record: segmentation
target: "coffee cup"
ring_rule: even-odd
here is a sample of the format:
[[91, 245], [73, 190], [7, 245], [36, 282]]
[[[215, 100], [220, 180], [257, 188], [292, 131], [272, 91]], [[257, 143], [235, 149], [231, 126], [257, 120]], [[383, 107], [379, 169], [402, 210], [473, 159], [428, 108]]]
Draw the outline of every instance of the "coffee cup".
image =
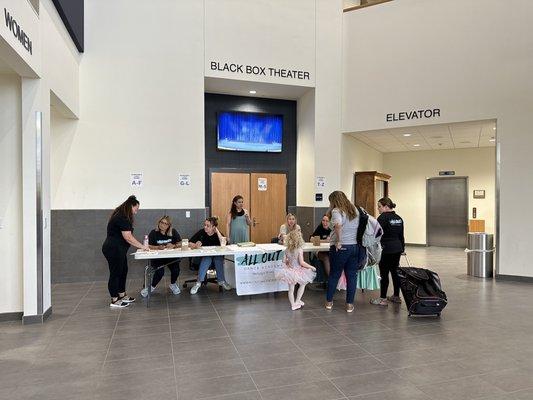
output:
[[188, 249], [189, 242], [188, 239], [182, 239], [182, 249]]
[[221, 245], [222, 246], [226, 246], [227, 244], [227, 239], [226, 237], [222, 237], [220, 241]]
[[320, 236], [313, 236], [312, 238], [311, 236], [311, 241], [314, 246], [320, 246], [321, 242], [320, 241]]

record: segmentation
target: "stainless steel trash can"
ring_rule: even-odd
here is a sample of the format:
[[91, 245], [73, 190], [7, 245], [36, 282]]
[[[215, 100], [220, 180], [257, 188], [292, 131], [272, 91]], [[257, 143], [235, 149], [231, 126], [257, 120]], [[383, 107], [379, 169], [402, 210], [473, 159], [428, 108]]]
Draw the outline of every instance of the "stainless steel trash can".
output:
[[467, 274], [471, 276], [487, 278], [491, 278], [493, 275], [494, 245], [493, 235], [485, 233], [468, 233], [468, 248], [465, 250], [467, 254]]

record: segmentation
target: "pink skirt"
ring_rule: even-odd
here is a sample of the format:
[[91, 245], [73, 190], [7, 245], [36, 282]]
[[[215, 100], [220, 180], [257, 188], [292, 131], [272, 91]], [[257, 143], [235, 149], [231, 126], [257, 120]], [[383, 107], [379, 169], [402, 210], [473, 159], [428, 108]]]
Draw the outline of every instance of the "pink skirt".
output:
[[285, 266], [274, 271], [275, 278], [280, 281], [284, 282], [288, 284], [293, 285], [297, 283], [300, 284], [305, 285], [311, 282], [315, 279], [316, 273], [310, 269], [301, 267], [302, 266], [292, 267]]

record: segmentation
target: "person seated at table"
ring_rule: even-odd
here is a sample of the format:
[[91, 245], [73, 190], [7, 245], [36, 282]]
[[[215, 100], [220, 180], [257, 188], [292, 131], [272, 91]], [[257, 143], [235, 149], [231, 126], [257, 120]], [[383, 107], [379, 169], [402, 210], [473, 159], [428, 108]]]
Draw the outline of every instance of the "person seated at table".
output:
[[[329, 243], [330, 238], [332, 231], [330, 227], [330, 221], [328, 216], [324, 215], [320, 223], [310, 237], [320, 237], [320, 243]], [[326, 275], [326, 278], [329, 277], [330, 267], [329, 256], [329, 252], [317, 252], [317, 258], [322, 262], [324, 267], [324, 271]]]
[[[150, 232], [148, 236], [149, 242], [149, 248], [152, 250], [157, 250], [172, 249], [181, 247], [181, 238], [176, 229], [172, 228], [171, 218], [165, 215], [158, 220], [156, 228]], [[169, 287], [173, 294], [177, 295], [181, 293], [177, 280], [180, 272], [180, 266], [179, 268], [180, 258], [174, 258], [170, 259], [167, 258], [163, 259], [153, 259], [152, 266], [155, 270], [152, 281], [151, 288], [152, 293], [164, 275], [164, 268], [162, 268], [166, 263], [171, 273], [171, 283]], [[144, 287], [141, 291], [141, 295], [145, 298], [148, 294], [148, 288]]]
[[280, 244], [284, 244], [286, 242], [286, 238], [288, 234], [292, 231], [296, 230], [301, 232], [301, 228], [300, 227], [297, 223], [296, 216], [290, 213], [288, 213], [286, 217], [286, 222], [280, 226], [280, 228], [278, 236], [278, 240]]
[[[209, 217], [204, 222], [204, 228], [193, 235], [190, 240], [189, 245], [191, 249], [199, 249], [204, 246], [221, 246], [221, 242], [226, 240], [218, 229], [218, 219], [215, 217]], [[201, 258], [199, 268], [197, 281], [190, 291], [191, 294], [196, 294], [201, 286], [202, 282], [205, 278], [207, 271], [212, 263], [214, 263], [216, 270], [218, 284], [226, 290], [230, 290], [231, 286], [225, 281], [224, 272], [224, 256], [205, 256]]]

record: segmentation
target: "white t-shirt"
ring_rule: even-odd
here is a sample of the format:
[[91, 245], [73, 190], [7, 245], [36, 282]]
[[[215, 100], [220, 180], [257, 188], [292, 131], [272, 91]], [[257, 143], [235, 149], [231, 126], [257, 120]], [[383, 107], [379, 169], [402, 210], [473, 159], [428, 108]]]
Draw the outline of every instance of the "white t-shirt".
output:
[[337, 209], [332, 209], [332, 221], [333, 226], [340, 224], [342, 228], [340, 240], [337, 240], [335, 229], [332, 230], [332, 234], [330, 240], [330, 244], [334, 245], [338, 242], [344, 245], [353, 245], [357, 243], [357, 232], [359, 221], [359, 214], [354, 219], [350, 221], [344, 212]]

